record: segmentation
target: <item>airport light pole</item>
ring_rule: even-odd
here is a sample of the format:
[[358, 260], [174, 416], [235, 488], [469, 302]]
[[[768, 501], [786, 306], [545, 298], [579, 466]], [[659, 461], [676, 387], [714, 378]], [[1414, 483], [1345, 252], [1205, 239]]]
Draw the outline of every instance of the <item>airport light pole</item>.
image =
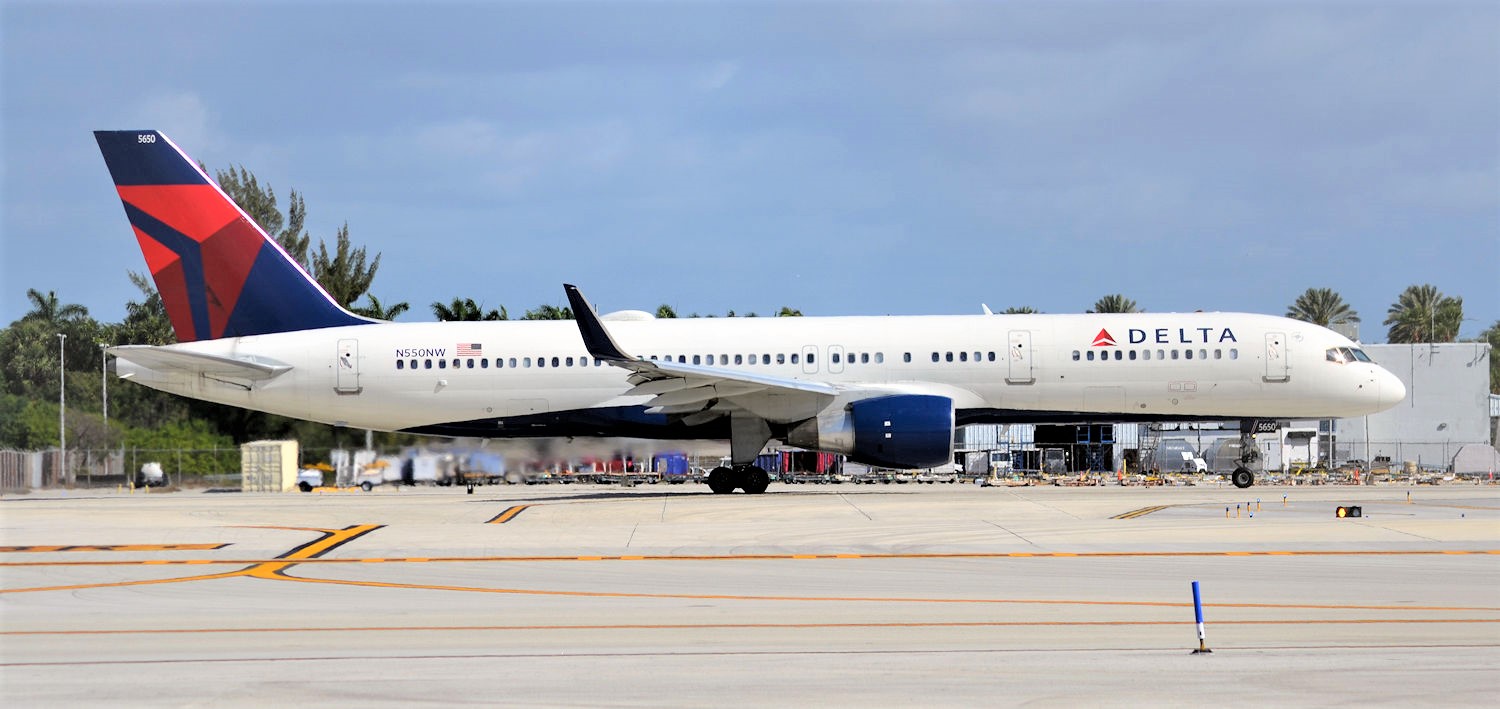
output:
[[65, 399], [65, 351], [66, 333], [59, 333], [59, 375], [60, 389], [59, 387], [60, 443], [59, 451], [61, 463], [59, 472], [61, 477], [66, 478], [67, 473], [66, 456]]
[[109, 455], [110, 451], [108, 445], [109, 438], [108, 419], [107, 374], [107, 343], [98, 343], [101, 353], [101, 388], [103, 420], [106, 446], [103, 460], [104, 466], [103, 470], [106, 478], [109, 474]]

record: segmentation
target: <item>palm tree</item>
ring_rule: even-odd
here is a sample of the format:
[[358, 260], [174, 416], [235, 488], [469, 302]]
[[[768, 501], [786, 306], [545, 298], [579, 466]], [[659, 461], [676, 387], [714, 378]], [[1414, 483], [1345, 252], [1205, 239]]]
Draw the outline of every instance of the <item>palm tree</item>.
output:
[[508, 320], [508, 313], [503, 306], [498, 310], [484, 311], [481, 305], [476, 304], [471, 298], [462, 298], [454, 297], [451, 304], [445, 305], [439, 302], [431, 303], [432, 313], [441, 321], [491, 321]]
[[1110, 294], [1100, 298], [1087, 313], [1133, 313], [1138, 312], [1137, 305], [1133, 300], [1127, 298], [1121, 294]]
[[368, 317], [381, 320], [393, 320], [398, 316], [411, 308], [407, 302], [396, 303], [386, 308], [377, 297], [372, 294], [368, 294], [369, 306], [352, 308], [353, 312]]
[[526, 320], [573, 320], [574, 316], [571, 308], [545, 304], [539, 306], [535, 309], [527, 310], [525, 314], [521, 319]]
[[86, 307], [78, 304], [64, 304], [60, 302], [56, 295], [55, 291], [48, 291], [45, 296], [35, 289], [28, 289], [27, 296], [34, 308], [21, 319], [26, 320], [39, 320], [55, 327], [70, 321], [74, 321], [87, 317], [88, 312]]
[[1342, 298], [1338, 293], [1328, 288], [1310, 288], [1299, 296], [1287, 310], [1286, 317], [1308, 322], [1324, 327], [1337, 324], [1354, 323], [1360, 322], [1359, 316]]
[[1016, 307], [1012, 306], [1005, 309], [1002, 314], [1037, 314], [1039, 311], [1029, 306], [1024, 306]]
[[784, 306], [777, 312], [776, 317], [800, 317], [804, 314], [798, 309], [793, 309], [788, 306]]
[[1383, 324], [1389, 326], [1387, 340], [1391, 343], [1419, 343], [1450, 342], [1455, 340], [1462, 320], [1462, 298], [1445, 296], [1432, 285], [1425, 284], [1420, 286], [1409, 286], [1388, 310], [1388, 315]]
[[674, 308], [667, 304], [661, 304], [656, 311], [655, 317], [659, 319], [673, 319], [677, 318], [677, 314]]

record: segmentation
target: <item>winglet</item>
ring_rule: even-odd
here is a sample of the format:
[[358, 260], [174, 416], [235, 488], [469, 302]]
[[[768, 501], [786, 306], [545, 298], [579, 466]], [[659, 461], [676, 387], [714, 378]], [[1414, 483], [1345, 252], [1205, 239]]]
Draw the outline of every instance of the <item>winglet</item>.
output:
[[566, 293], [586, 347], [591, 355], [601, 360], [615, 362], [631, 361], [635, 359], [624, 352], [614, 340], [605, 328], [590, 304], [576, 286], [564, 283]]

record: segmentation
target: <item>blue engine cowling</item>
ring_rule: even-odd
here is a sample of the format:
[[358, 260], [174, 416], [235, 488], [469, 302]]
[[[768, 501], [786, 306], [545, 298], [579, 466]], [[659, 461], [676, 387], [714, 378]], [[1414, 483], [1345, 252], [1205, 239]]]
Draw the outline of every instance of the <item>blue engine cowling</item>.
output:
[[954, 428], [953, 401], [946, 397], [927, 395], [892, 395], [861, 400], [821, 414], [791, 427], [785, 439], [788, 444], [816, 450], [847, 454], [852, 461], [877, 466], [897, 468], [925, 468], [951, 463]]

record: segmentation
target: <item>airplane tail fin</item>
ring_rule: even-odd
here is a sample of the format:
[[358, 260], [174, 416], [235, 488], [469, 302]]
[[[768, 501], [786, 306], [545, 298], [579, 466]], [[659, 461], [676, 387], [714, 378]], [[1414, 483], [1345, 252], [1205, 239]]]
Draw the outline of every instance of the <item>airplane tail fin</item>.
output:
[[95, 131], [96, 138], [179, 342], [314, 329], [372, 322], [345, 310], [245, 213], [175, 144], [158, 131]]

